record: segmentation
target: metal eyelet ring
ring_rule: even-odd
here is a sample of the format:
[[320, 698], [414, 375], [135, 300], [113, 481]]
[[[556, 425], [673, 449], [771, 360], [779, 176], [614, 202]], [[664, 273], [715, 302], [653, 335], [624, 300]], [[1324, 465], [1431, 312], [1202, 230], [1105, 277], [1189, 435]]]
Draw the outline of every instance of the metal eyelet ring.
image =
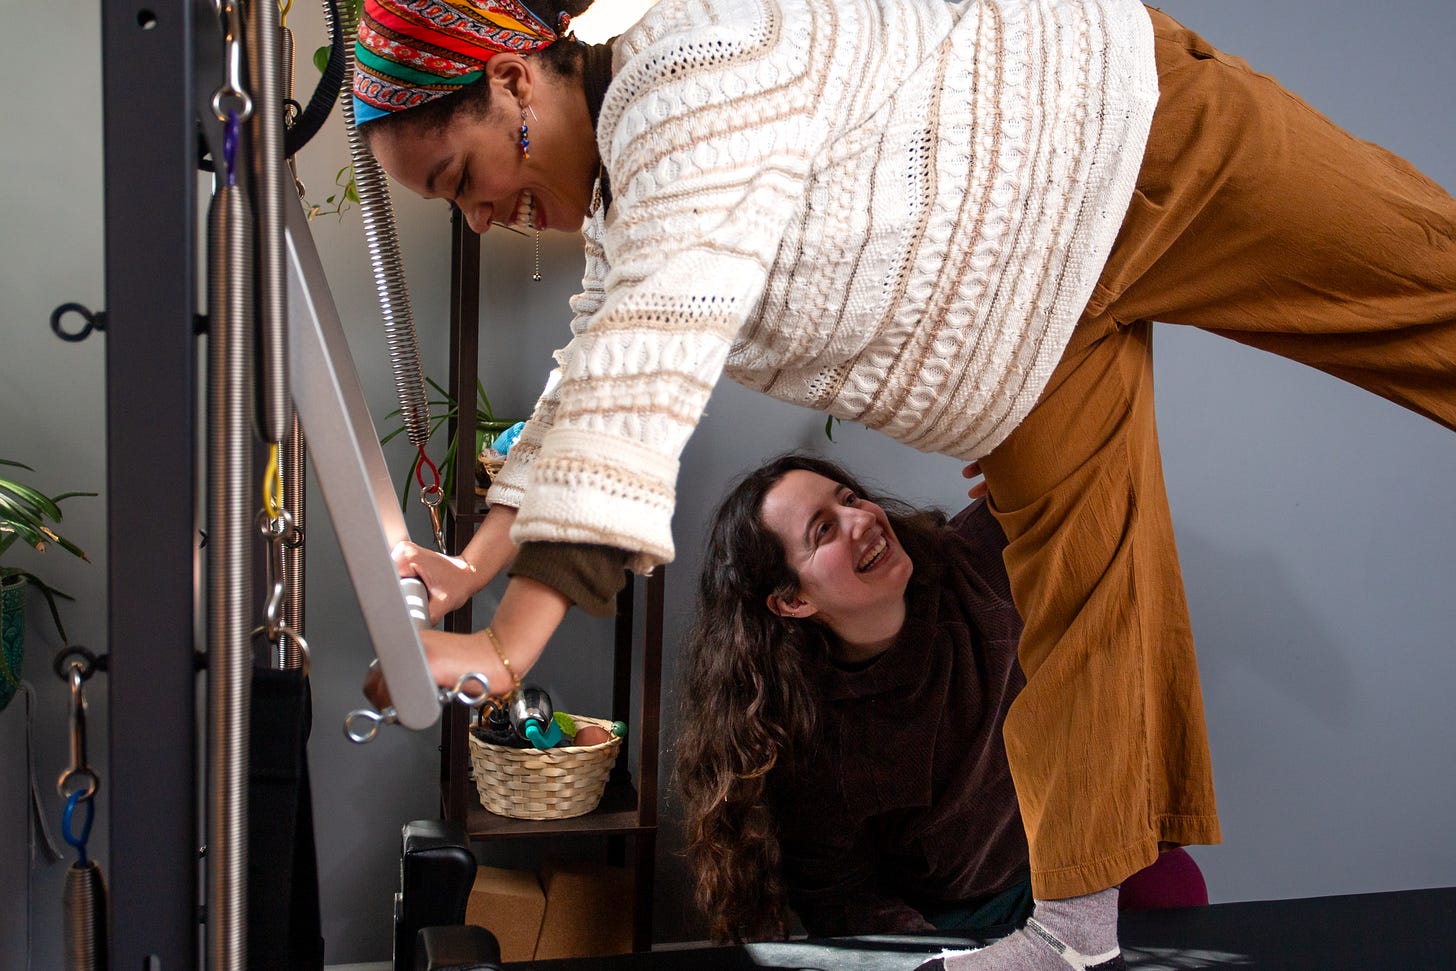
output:
[[[60, 775], [57, 782], [57, 788], [62, 798], [69, 799], [72, 793], [76, 791], [80, 791], [79, 800], [83, 801], [90, 800], [95, 794], [99, 785], [99, 777], [88, 765], [77, 768], [69, 768]], [[84, 786], [74, 789], [68, 789], [68, 784], [78, 780], [84, 781]]]
[[[468, 707], [475, 708], [485, 704], [491, 697], [490, 681], [485, 674], [477, 672], [471, 672], [461, 676], [457, 681], [452, 691], [447, 694], [447, 700], [456, 701]], [[473, 683], [479, 688], [478, 692], [469, 691], [467, 687]]]
[[[281, 637], [285, 635], [293, 640], [299, 648], [300, 656], [300, 663], [298, 669], [304, 677], [309, 676], [311, 669], [311, 654], [310, 649], [304, 637], [285, 624], [278, 624], [276, 628], [281, 644]], [[272, 639], [268, 637], [269, 631], [267, 626], [257, 626], [252, 632], [252, 637], [255, 639], [261, 636], [273, 643]]]
[[377, 735], [382, 725], [397, 723], [397, 713], [393, 707], [388, 707], [382, 712], [371, 709], [359, 709], [349, 712], [345, 717], [343, 725], [345, 736], [354, 744], [365, 744], [372, 741]]
[[[52, 312], [50, 319], [50, 325], [53, 332], [58, 338], [68, 342], [79, 342], [85, 340], [93, 332], [105, 332], [107, 316], [105, 311], [93, 312], [80, 303], [69, 302], [61, 305]], [[74, 332], [66, 331], [62, 325], [62, 319], [69, 313], [78, 314], [85, 322], [85, 326]]]
[[81, 665], [81, 677], [83, 681], [88, 680], [94, 672], [98, 666], [98, 658], [90, 651], [81, 645], [72, 645], [56, 655], [53, 664], [53, 670], [62, 681], [69, 683], [71, 662], [75, 661]]

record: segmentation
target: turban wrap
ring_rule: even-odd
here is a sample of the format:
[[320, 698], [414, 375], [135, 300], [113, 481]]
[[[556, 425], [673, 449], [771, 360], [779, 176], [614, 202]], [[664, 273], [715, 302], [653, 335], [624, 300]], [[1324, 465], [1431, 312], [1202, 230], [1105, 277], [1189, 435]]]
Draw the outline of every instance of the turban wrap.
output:
[[356, 125], [421, 105], [467, 86], [482, 77], [486, 61], [501, 51], [526, 54], [541, 50], [558, 40], [558, 33], [517, 0], [366, 0], [358, 29], [353, 90]]

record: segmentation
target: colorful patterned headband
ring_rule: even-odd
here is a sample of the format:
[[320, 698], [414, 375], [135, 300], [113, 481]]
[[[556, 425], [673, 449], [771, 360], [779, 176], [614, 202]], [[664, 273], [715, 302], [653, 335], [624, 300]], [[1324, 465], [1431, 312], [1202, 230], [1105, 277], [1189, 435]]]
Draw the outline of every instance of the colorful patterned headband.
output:
[[432, 101], [473, 83], [482, 76], [485, 63], [498, 52], [526, 54], [543, 49], [558, 40], [558, 34], [517, 0], [366, 0], [359, 25], [353, 90], [356, 125]]

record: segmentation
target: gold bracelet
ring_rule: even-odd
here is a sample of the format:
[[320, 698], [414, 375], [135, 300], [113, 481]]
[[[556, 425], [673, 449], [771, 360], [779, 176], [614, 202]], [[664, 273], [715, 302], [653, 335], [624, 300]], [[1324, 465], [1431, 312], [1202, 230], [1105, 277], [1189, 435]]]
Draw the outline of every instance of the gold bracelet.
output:
[[510, 661], [506, 656], [502, 648], [497, 635], [494, 631], [492, 626], [486, 626], [485, 631], [498, 658], [513, 681], [514, 688], [519, 689], [521, 682], [519, 677], [512, 668]]

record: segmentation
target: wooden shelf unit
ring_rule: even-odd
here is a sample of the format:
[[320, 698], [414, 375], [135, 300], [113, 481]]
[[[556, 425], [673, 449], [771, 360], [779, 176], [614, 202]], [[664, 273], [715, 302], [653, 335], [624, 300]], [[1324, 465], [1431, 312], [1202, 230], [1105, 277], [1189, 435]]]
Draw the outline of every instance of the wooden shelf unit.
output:
[[[642, 583], [630, 574], [618, 599], [615, 623], [611, 718], [629, 724], [628, 744], [622, 746], [599, 808], [583, 816], [560, 820], [517, 820], [491, 814], [481, 806], [472, 777], [468, 741], [468, 713], [459, 705], [446, 706], [442, 729], [440, 776], [443, 818], [463, 823], [472, 841], [606, 836], [609, 862], [624, 865], [627, 838], [633, 843], [634, 950], [651, 949], [657, 818], [659, 734], [665, 569], [659, 568]], [[449, 394], [460, 406], [447, 431], [454, 437], [458, 428], [474, 430], [479, 347], [480, 240], [456, 213], [452, 221]], [[450, 549], [461, 550], [485, 515], [474, 493], [475, 459], [471, 448], [460, 448], [456, 454], [455, 495], [447, 497], [446, 533]], [[468, 602], [446, 618], [445, 629], [456, 633], [474, 630], [472, 605]], [[637, 711], [631, 711], [634, 663], [640, 668], [641, 682]], [[641, 642], [633, 643], [640, 588], [643, 616]], [[635, 769], [627, 765], [633, 737], [638, 751]], [[473, 442], [473, 431], [463, 439]]]

